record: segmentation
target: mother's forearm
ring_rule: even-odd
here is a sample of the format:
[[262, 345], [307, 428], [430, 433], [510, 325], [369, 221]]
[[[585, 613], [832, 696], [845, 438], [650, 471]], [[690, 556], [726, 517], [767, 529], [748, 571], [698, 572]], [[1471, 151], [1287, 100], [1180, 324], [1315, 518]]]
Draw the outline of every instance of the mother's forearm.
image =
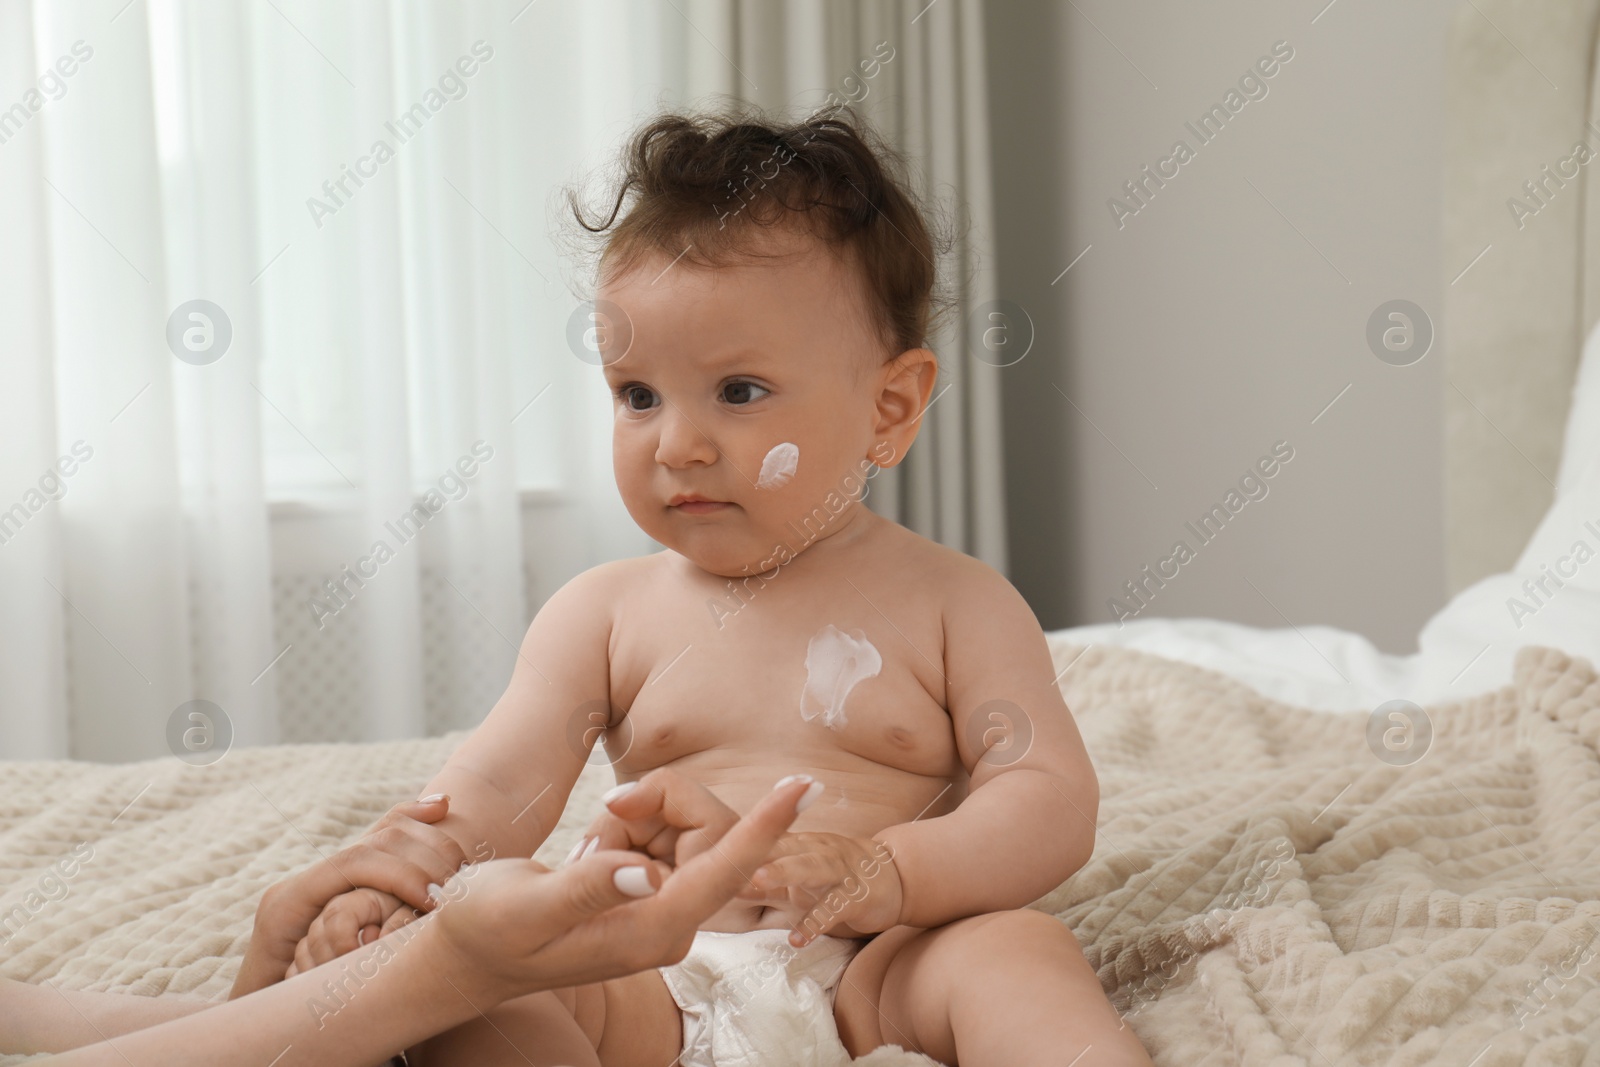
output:
[[1087, 861], [1093, 850], [1098, 793], [1097, 782], [1071, 783], [1055, 773], [1029, 768], [1013, 768], [997, 775], [972, 790], [956, 810], [939, 817], [891, 826], [873, 836], [891, 849], [902, 888], [901, 924], [931, 928], [967, 916], [1023, 907], [1054, 889]]
[[0, 1054], [33, 1054], [66, 1051], [181, 1017], [210, 1006], [211, 1002], [199, 997], [180, 995], [145, 996], [123, 993], [89, 992], [0, 978]]
[[424, 920], [295, 977], [239, 999], [44, 1061], [54, 1067], [161, 1067], [181, 1063], [291, 1067], [296, 1064], [363, 1067], [472, 1018], [496, 1005], [500, 998], [472, 977], [442, 966], [432, 944], [433, 924]]

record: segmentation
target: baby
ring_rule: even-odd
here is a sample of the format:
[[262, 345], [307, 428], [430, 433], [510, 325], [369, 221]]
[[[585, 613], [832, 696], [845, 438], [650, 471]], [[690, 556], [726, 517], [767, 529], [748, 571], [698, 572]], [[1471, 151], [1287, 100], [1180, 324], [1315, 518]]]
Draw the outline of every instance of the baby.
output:
[[[790, 772], [814, 778], [809, 804], [747, 891], [706, 923], [679, 965], [511, 1002], [407, 1052], [415, 1064], [602, 1064], [613, 1067], [801, 1062], [833, 1065], [891, 1043], [954, 1066], [1149, 1063], [1109, 1003], [1069, 928], [1029, 905], [1081, 867], [1093, 851], [1099, 784], [1058, 686], [1045, 639], [1026, 602], [993, 568], [880, 517], [860, 503], [873, 473], [901, 462], [915, 439], [937, 379], [937, 357], [924, 345], [934, 313], [934, 243], [921, 211], [893, 170], [898, 160], [855, 116], [830, 113], [782, 126], [741, 116], [665, 116], [634, 133], [611, 219], [588, 230], [602, 235], [596, 337], [605, 380], [614, 394], [614, 476], [631, 517], [665, 550], [591, 568], [554, 593], [528, 628], [507, 691], [425, 790], [451, 796], [440, 852], [450, 857], [531, 855], [555, 825], [600, 728], [621, 789], [655, 768], [674, 768], [741, 813]], [[318, 942], [343, 952], [402, 906], [366, 892], [330, 903]]]

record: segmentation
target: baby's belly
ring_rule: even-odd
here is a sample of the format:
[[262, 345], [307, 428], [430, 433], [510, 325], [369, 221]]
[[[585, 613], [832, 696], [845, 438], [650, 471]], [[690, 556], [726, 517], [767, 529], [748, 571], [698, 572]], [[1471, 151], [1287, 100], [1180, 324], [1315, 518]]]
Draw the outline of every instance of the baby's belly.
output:
[[[867, 840], [884, 828], [922, 818], [933, 818], [953, 810], [965, 795], [966, 779], [935, 778], [888, 767], [839, 752], [799, 753], [782, 758], [754, 761], [711, 750], [688, 755], [665, 764], [707, 787], [721, 801], [742, 814], [750, 810], [783, 776], [805, 772], [823, 782], [823, 792], [792, 824], [789, 832], [828, 832]], [[810, 909], [786, 903], [764, 904], [735, 898], [700, 925], [700, 929], [734, 932], [766, 928], [793, 928]]]

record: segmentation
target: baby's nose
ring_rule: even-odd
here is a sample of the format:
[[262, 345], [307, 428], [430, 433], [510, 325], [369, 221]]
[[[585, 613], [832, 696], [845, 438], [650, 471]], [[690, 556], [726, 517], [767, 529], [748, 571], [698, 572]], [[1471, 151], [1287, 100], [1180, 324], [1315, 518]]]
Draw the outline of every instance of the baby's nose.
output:
[[665, 401], [657, 420], [659, 436], [655, 459], [661, 465], [676, 468], [714, 463], [720, 454], [716, 446], [680, 407]]

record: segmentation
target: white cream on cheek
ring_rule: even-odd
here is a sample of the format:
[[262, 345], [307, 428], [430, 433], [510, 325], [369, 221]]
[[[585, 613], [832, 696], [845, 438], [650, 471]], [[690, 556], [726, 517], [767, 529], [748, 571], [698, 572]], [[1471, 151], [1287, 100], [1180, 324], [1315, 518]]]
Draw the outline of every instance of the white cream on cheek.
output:
[[788, 442], [782, 442], [772, 447], [764, 458], [756, 484], [758, 488], [775, 489], [784, 485], [792, 478], [797, 468], [799, 453], [798, 445]]
[[881, 656], [862, 630], [841, 631], [830, 622], [809, 641], [805, 663], [807, 676], [801, 699], [801, 715], [807, 721], [821, 717], [823, 725], [837, 730], [846, 725], [844, 706], [849, 693], [857, 684], [878, 674], [882, 666]]

